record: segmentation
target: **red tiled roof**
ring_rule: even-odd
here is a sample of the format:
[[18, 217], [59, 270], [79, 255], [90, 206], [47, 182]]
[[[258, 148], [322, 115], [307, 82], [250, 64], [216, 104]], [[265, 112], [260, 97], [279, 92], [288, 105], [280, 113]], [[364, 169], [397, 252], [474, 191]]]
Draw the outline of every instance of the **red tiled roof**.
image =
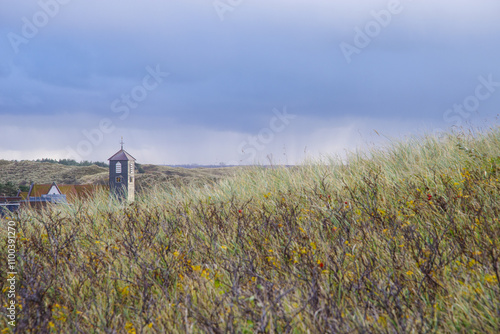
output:
[[96, 192], [103, 187], [101, 186], [89, 184], [87, 185], [75, 185], [75, 189], [79, 197], [86, 196], [90, 195]]
[[32, 188], [30, 189], [29, 196], [32, 197], [40, 197], [43, 195], [47, 194], [52, 186], [52, 184], [34, 184]]
[[62, 194], [66, 195], [67, 200], [70, 201], [77, 197], [77, 193], [74, 187], [76, 187], [73, 185], [60, 185], [58, 186]]
[[71, 201], [77, 198], [84, 198], [89, 196], [96, 192], [100, 189], [104, 187], [105, 186], [88, 184], [86, 185], [60, 185], [59, 188], [63, 194], [67, 196], [67, 201]]
[[[89, 184], [85, 185], [56, 185], [57, 187], [64, 196], [65, 194], [68, 201], [68, 203], [78, 198], [83, 198], [87, 197], [92, 194], [105, 187], [106, 186], [98, 185]], [[47, 194], [50, 189], [55, 183], [51, 184], [33, 185], [29, 194], [30, 197], [40, 197], [43, 195]], [[24, 199], [27, 197], [28, 193], [20, 193], [20, 196]], [[26, 197], [23, 197], [23, 194], [26, 194]]]

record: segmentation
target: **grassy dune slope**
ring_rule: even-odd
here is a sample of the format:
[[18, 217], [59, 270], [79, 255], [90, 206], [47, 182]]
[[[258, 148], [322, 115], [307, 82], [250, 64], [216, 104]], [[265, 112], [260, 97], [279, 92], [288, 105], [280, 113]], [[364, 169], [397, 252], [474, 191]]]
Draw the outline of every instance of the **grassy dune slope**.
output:
[[54, 182], [62, 184], [67, 184], [86, 183], [82, 180], [88, 176], [105, 173], [107, 176], [107, 169], [95, 165], [82, 167], [78, 166], [69, 166], [58, 164], [27, 161], [22, 161], [18, 162], [2, 160], [0, 164], [0, 183], [4, 183], [11, 182], [15, 184], [24, 184], [29, 185], [30, 181], [41, 184], [51, 183]]
[[[107, 184], [108, 180], [108, 169], [94, 165], [90, 166], [68, 166], [60, 164], [25, 161], [19, 162], [0, 160], [0, 183], [4, 183], [11, 182], [17, 185], [21, 184], [28, 185], [32, 181], [39, 184], [45, 184], [55, 182], [59, 184]], [[238, 168], [200, 168], [190, 169], [151, 165], [142, 165], [145, 172], [142, 174], [136, 173], [136, 183], [138, 190], [147, 189], [159, 184], [170, 183], [175, 185], [188, 184], [203, 184], [213, 182], [223, 177], [233, 173]]]
[[236, 167], [212, 168], [186, 168], [162, 166], [147, 164], [142, 166], [145, 172], [144, 174], [136, 174], [137, 187], [139, 191], [146, 189], [148, 191], [156, 186], [169, 184], [174, 186], [189, 185], [193, 186], [198, 185], [202, 185], [214, 182], [229, 175], [232, 175], [240, 168]]
[[[17, 327], [20, 331], [151, 333], [289, 332], [293, 333], [358, 332], [500, 332], [500, 131], [496, 129], [482, 136], [458, 134], [441, 141], [431, 138], [395, 143], [387, 149], [350, 155], [348, 167], [333, 161], [280, 169], [248, 168], [213, 185], [197, 186], [159, 187], [130, 205], [109, 202], [106, 194], [75, 206], [40, 213], [25, 211], [15, 218], [18, 228], [18, 297], [20, 317]], [[6, 273], [1, 271], [1, 283], [6, 287]], [[1, 294], [1, 304], [6, 303], [6, 294]], [[5, 245], [0, 256], [7, 257]], [[7, 327], [3, 316], [0, 326]]]

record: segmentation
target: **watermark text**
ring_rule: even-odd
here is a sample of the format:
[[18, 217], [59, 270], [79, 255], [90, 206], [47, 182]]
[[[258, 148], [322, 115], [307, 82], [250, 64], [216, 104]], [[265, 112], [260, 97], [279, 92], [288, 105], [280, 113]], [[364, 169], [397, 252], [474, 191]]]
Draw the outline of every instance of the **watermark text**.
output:
[[6, 316], [9, 319], [8, 324], [13, 327], [16, 326], [16, 280], [17, 276], [16, 265], [16, 225], [15, 221], [9, 221], [7, 224], [7, 231], [8, 235], [7, 242], [7, 291], [6, 289], [8, 303], [6, 308], [7, 312]]
[[37, 4], [41, 8], [30, 17], [25, 16], [21, 18], [22, 24], [19, 33], [10, 32], [6, 35], [15, 54], [18, 54], [20, 50], [20, 46], [28, 44], [31, 40], [35, 38], [44, 27], [47, 26], [51, 19], [52, 19], [59, 14], [61, 6], [66, 5], [73, 0], [39, 0]]

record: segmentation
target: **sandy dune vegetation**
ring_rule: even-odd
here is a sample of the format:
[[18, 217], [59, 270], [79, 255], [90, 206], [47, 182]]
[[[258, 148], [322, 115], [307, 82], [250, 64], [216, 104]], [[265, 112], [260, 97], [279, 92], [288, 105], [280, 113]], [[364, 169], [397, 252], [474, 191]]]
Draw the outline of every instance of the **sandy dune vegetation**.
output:
[[[363, 332], [399, 333], [412, 332], [469, 332], [496, 333], [500, 331], [500, 131], [496, 129], [482, 135], [452, 134], [440, 140], [432, 137], [413, 139], [369, 152], [352, 154], [348, 158], [348, 166], [335, 160], [311, 163], [295, 168], [245, 168], [225, 177], [207, 175], [218, 180], [206, 184], [182, 183], [162, 183], [139, 195], [133, 204], [112, 202], [105, 193], [72, 206], [56, 206], [43, 211], [22, 211], [12, 219], [17, 222], [18, 300], [19, 321], [16, 328], [21, 332], [112, 333], [227, 333], [286, 332], [290, 333]], [[166, 175], [159, 167], [145, 166], [146, 173]], [[6, 287], [6, 273], [1, 270], [2, 284]], [[6, 329], [6, 318], [1, 317], [0, 325]], [[3, 305], [7, 296], [0, 294]], [[2, 259], [7, 256], [2, 246]]]

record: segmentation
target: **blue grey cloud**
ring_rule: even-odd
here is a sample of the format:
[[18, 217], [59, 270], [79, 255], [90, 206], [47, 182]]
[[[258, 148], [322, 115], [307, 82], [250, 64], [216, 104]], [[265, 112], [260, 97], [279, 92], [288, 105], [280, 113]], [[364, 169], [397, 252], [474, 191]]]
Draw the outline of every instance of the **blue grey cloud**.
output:
[[[398, 13], [391, 16], [387, 24], [378, 23], [379, 29], [365, 47], [355, 44], [371, 33], [367, 29], [390, 9], [387, 1], [262, 1], [246, 1], [224, 13], [223, 22], [212, 1], [82, 1], [40, 0], [36, 2], [3, 2], [0, 11], [0, 117], [18, 116], [28, 119], [41, 116], [88, 114], [90, 118], [108, 117], [130, 131], [148, 129], [159, 132], [168, 124], [176, 124], [177, 128], [200, 127], [209, 131], [222, 131], [246, 134], [258, 132], [268, 121], [270, 109], [285, 105], [303, 118], [324, 122], [350, 117], [409, 122], [419, 121], [445, 128], [456, 123], [443, 118], [445, 111], [475, 92], [479, 77], [491, 75], [500, 82], [500, 25], [495, 14], [500, 12], [499, 1], [400, 1]], [[131, 111], [126, 119], [119, 119], [112, 107], [113, 102], [143, 83], [148, 67], [159, 67], [170, 75]], [[482, 102], [478, 109], [483, 119], [497, 114], [500, 101], [500, 90]], [[341, 46], [344, 42], [357, 49], [348, 62]], [[296, 138], [303, 138], [306, 133], [297, 128]]]

